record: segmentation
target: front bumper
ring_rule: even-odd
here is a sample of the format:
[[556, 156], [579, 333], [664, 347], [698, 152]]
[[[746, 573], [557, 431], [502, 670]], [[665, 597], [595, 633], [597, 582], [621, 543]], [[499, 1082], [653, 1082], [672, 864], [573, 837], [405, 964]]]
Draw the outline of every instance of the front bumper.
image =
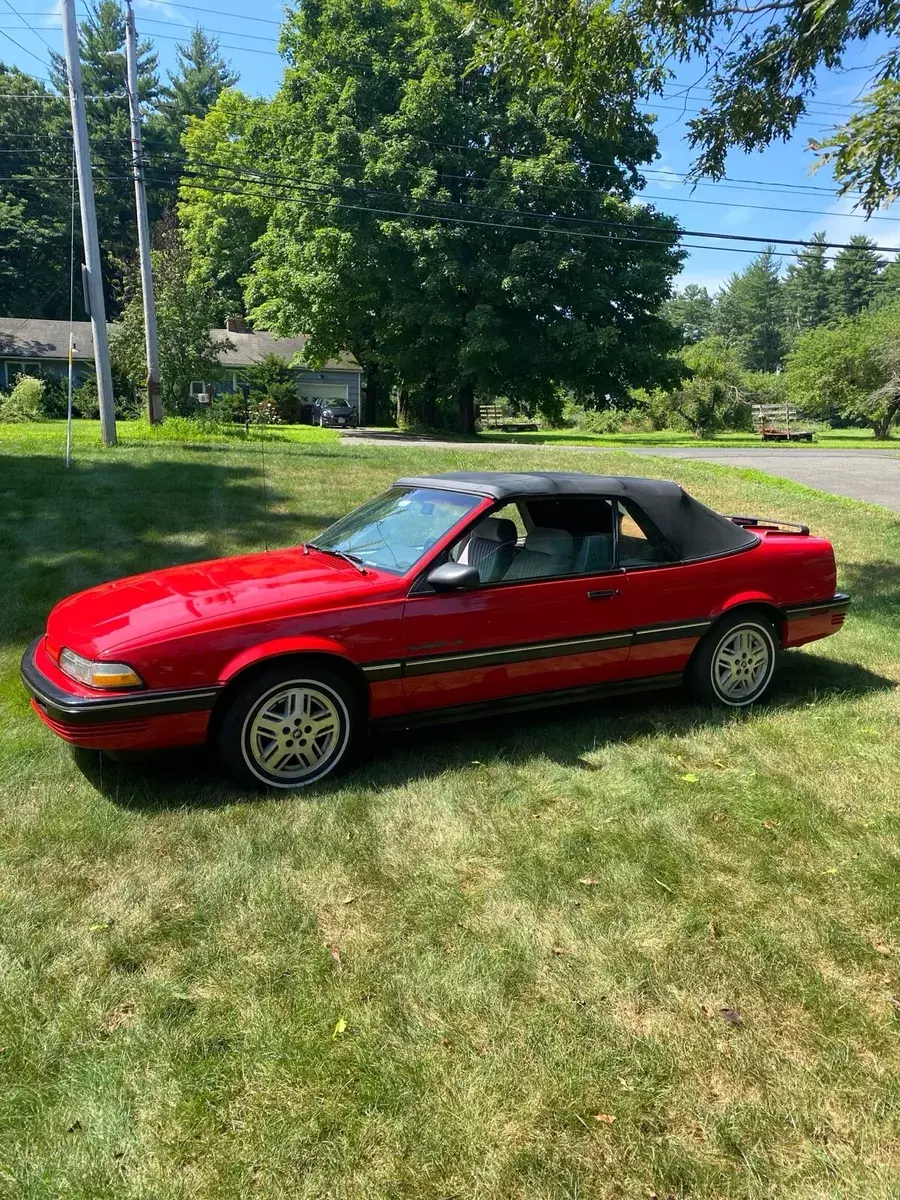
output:
[[49, 678], [39, 665], [40, 656], [45, 654], [43, 637], [38, 637], [29, 645], [21, 661], [21, 675], [24, 686], [32, 698], [32, 707], [45, 724], [61, 737], [73, 744], [97, 749], [131, 749], [193, 744], [204, 740], [211, 710], [220, 691], [220, 686], [182, 690], [153, 690], [98, 696], [80, 694]]

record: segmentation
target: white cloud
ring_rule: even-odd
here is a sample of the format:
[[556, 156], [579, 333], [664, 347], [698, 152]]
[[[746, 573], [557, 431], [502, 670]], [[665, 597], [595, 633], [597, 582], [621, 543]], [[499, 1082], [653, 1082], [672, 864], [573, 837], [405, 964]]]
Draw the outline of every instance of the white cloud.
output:
[[[854, 234], [864, 234], [878, 245], [884, 247], [900, 245], [900, 210], [898, 210], [896, 224], [878, 220], [860, 220], [858, 211], [854, 216], [854, 203], [851, 197], [841, 197], [827, 207], [827, 215], [817, 217], [809, 223], [802, 235], [803, 240], [808, 240], [816, 231], [825, 230], [828, 242], [848, 242]], [[891, 215], [886, 209], [879, 215]]]
[[175, 4], [165, 3], [160, 0], [154, 0], [150, 3], [145, 0], [134, 0], [136, 10], [144, 12], [148, 18], [157, 17], [177, 20], [180, 23], [185, 23], [187, 19], [184, 14]]
[[720, 223], [723, 228], [738, 228], [746, 224], [754, 218], [756, 214], [752, 209], [736, 205], [732, 205], [727, 208], [722, 210], [719, 216]]
[[675, 286], [680, 291], [692, 284], [706, 288], [710, 295], [714, 295], [728, 280], [733, 272], [726, 270], [715, 272], [705, 272], [685, 270], [675, 278]]

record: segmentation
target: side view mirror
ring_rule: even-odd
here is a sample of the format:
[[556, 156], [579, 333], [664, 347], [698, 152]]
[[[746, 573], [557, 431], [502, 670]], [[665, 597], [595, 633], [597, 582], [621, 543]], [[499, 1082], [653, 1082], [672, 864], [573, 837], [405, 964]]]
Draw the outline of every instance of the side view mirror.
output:
[[427, 577], [428, 584], [437, 591], [444, 592], [476, 589], [480, 584], [480, 577], [476, 567], [466, 564], [455, 562], [447, 562], [431, 570]]

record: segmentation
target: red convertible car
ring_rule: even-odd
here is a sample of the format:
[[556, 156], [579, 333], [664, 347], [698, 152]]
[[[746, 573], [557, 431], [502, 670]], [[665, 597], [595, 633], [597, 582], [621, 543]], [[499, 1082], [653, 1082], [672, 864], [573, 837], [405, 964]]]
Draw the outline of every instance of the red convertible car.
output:
[[844, 621], [850, 599], [836, 592], [832, 544], [799, 527], [755, 518], [719, 516], [669, 481], [576, 474], [483, 472], [406, 478], [300, 547], [175, 567], [97, 586], [60, 602], [50, 614], [46, 633], [27, 649], [21, 669], [36, 712], [53, 731], [78, 746], [114, 751], [213, 743], [228, 769], [243, 783], [290, 789], [311, 784], [347, 763], [369, 729], [470, 717], [497, 710], [689, 684], [699, 699], [739, 709], [761, 699], [770, 687], [779, 651], [834, 634]]

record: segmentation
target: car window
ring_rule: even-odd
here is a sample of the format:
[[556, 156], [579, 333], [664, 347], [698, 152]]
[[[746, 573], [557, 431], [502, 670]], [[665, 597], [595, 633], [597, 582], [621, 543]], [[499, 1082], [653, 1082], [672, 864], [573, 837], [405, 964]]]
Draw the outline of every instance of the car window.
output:
[[618, 566], [623, 567], [637, 567], [674, 562], [676, 557], [672, 549], [647, 516], [633, 505], [619, 501], [617, 505], [618, 525]]
[[523, 544], [528, 531], [518, 504], [513, 502], [501, 507], [479, 522], [449, 550], [448, 559], [477, 567], [481, 583], [495, 583], [503, 579], [517, 552], [517, 548]]
[[520, 582], [570, 575], [603, 573], [614, 568], [614, 508], [610, 501], [596, 497], [565, 497], [557, 499], [523, 500], [503, 506], [477, 525], [455, 550], [459, 559], [477, 567], [483, 584]]
[[338, 551], [356, 558], [363, 564], [396, 573], [404, 573], [413, 567], [435, 543], [445, 536], [473, 509], [481, 503], [481, 497], [435, 489], [415, 488], [393, 488], [348, 515], [321, 533], [309, 544], [320, 549]]

